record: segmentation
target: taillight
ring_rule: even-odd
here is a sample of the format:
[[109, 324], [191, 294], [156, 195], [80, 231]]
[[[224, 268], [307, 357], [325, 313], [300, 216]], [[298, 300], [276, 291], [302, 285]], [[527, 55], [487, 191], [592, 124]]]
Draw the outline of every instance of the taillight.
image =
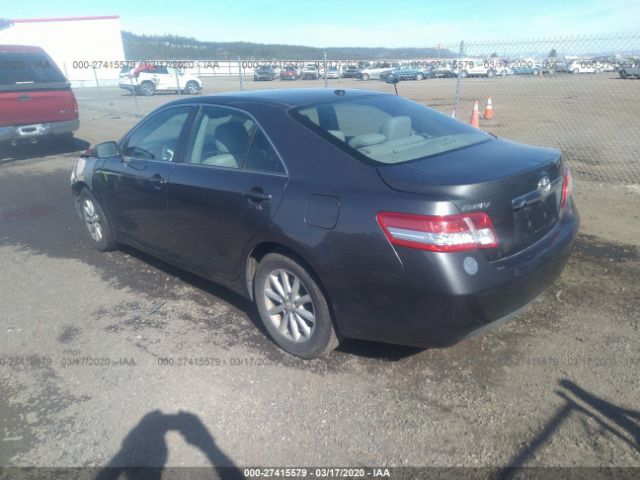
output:
[[498, 239], [491, 220], [487, 214], [482, 212], [443, 216], [432, 216], [387, 212], [380, 212], [377, 216], [377, 220], [387, 238], [392, 244], [429, 251], [445, 252], [492, 248], [498, 247]]
[[572, 191], [572, 174], [570, 169], [568, 166], [564, 166], [564, 170], [562, 191], [560, 204], [560, 208], [563, 208], [567, 203]]
[[77, 100], [72, 91], [71, 94], [73, 108], [75, 118], [78, 118], [78, 105]]

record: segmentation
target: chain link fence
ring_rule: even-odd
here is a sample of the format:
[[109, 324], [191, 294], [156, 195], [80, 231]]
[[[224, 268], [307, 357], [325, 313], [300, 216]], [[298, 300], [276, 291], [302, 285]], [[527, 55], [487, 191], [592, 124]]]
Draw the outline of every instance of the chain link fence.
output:
[[[81, 109], [90, 117], [139, 117], [182, 94], [211, 94], [242, 90], [313, 87], [338, 89], [361, 88], [399, 94], [469, 123], [476, 101], [479, 108], [479, 127], [493, 134], [518, 141], [560, 149], [578, 178], [640, 185], [640, 33], [635, 34], [488, 42], [464, 41], [438, 45], [427, 58], [421, 50], [405, 50], [395, 58], [332, 58], [329, 50], [322, 58], [288, 59], [245, 58], [217, 60], [160, 60], [146, 59], [105, 66], [86, 61], [76, 62], [64, 70], [93, 68], [97, 87], [76, 89]], [[120, 68], [120, 85], [99, 81], [104, 68]], [[493, 111], [485, 111], [490, 98]]]

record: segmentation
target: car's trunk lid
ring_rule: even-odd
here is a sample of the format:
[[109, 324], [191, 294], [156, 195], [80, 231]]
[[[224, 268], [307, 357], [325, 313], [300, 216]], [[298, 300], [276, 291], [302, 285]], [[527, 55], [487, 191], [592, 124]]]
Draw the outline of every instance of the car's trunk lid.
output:
[[499, 239], [499, 249], [485, 252], [491, 260], [513, 254], [527, 247], [542, 237], [552, 229], [558, 218], [562, 187], [562, 169], [559, 151], [528, 146], [499, 139], [491, 139], [486, 142], [422, 160], [378, 167], [378, 172], [387, 185], [396, 190], [449, 200], [462, 212], [484, 211], [491, 217]]

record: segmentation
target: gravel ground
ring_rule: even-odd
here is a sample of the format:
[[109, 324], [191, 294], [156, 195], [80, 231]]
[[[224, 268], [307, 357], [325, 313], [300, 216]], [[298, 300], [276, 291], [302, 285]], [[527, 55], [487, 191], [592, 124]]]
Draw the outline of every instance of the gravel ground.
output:
[[[575, 250], [564, 275], [521, 316], [499, 329], [447, 349], [419, 350], [351, 340], [327, 358], [305, 362], [284, 354], [264, 337], [254, 307], [230, 291], [181, 271], [129, 248], [105, 254], [93, 250], [73, 210], [67, 184], [76, 153], [44, 145], [6, 156], [0, 174], [0, 466], [99, 466], [113, 464], [185, 466], [231, 465], [282, 465], [498, 466], [511, 465], [580, 466], [640, 466], [640, 370], [638, 306], [640, 302], [640, 191], [637, 186], [594, 182], [589, 175], [578, 175], [575, 197], [584, 223]], [[73, 151], [94, 142], [119, 137], [136, 119], [124, 110], [132, 98], [118, 92], [104, 106], [94, 89], [78, 91], [82, 119]], [[138, 99], [143, 113], [173, 96]]]

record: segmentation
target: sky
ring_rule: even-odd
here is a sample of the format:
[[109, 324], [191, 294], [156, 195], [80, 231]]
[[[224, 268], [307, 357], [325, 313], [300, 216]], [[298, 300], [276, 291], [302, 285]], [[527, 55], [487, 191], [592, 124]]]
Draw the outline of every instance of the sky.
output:
[[321, 47], [348, 46], [373, 47], [431, 47], [439, 45], [452, 46], [461, 40], [472, 41], [531, 39], [604, 34], [639, 31], [640, 0], [537, 0], [533, 1], [483, 0], [436, 0], [296, 0], [200, 0], [171, 2], [160, 0], [112, 0], [108, 2], [77, 0], [0, 0], [0, 18], [22, 18], [101, 15], [120, 15], [122, 29], [136, 33], [157, 34], [169, 33], [209, 41], [243, 41], [265, 43], [280, 43]]

